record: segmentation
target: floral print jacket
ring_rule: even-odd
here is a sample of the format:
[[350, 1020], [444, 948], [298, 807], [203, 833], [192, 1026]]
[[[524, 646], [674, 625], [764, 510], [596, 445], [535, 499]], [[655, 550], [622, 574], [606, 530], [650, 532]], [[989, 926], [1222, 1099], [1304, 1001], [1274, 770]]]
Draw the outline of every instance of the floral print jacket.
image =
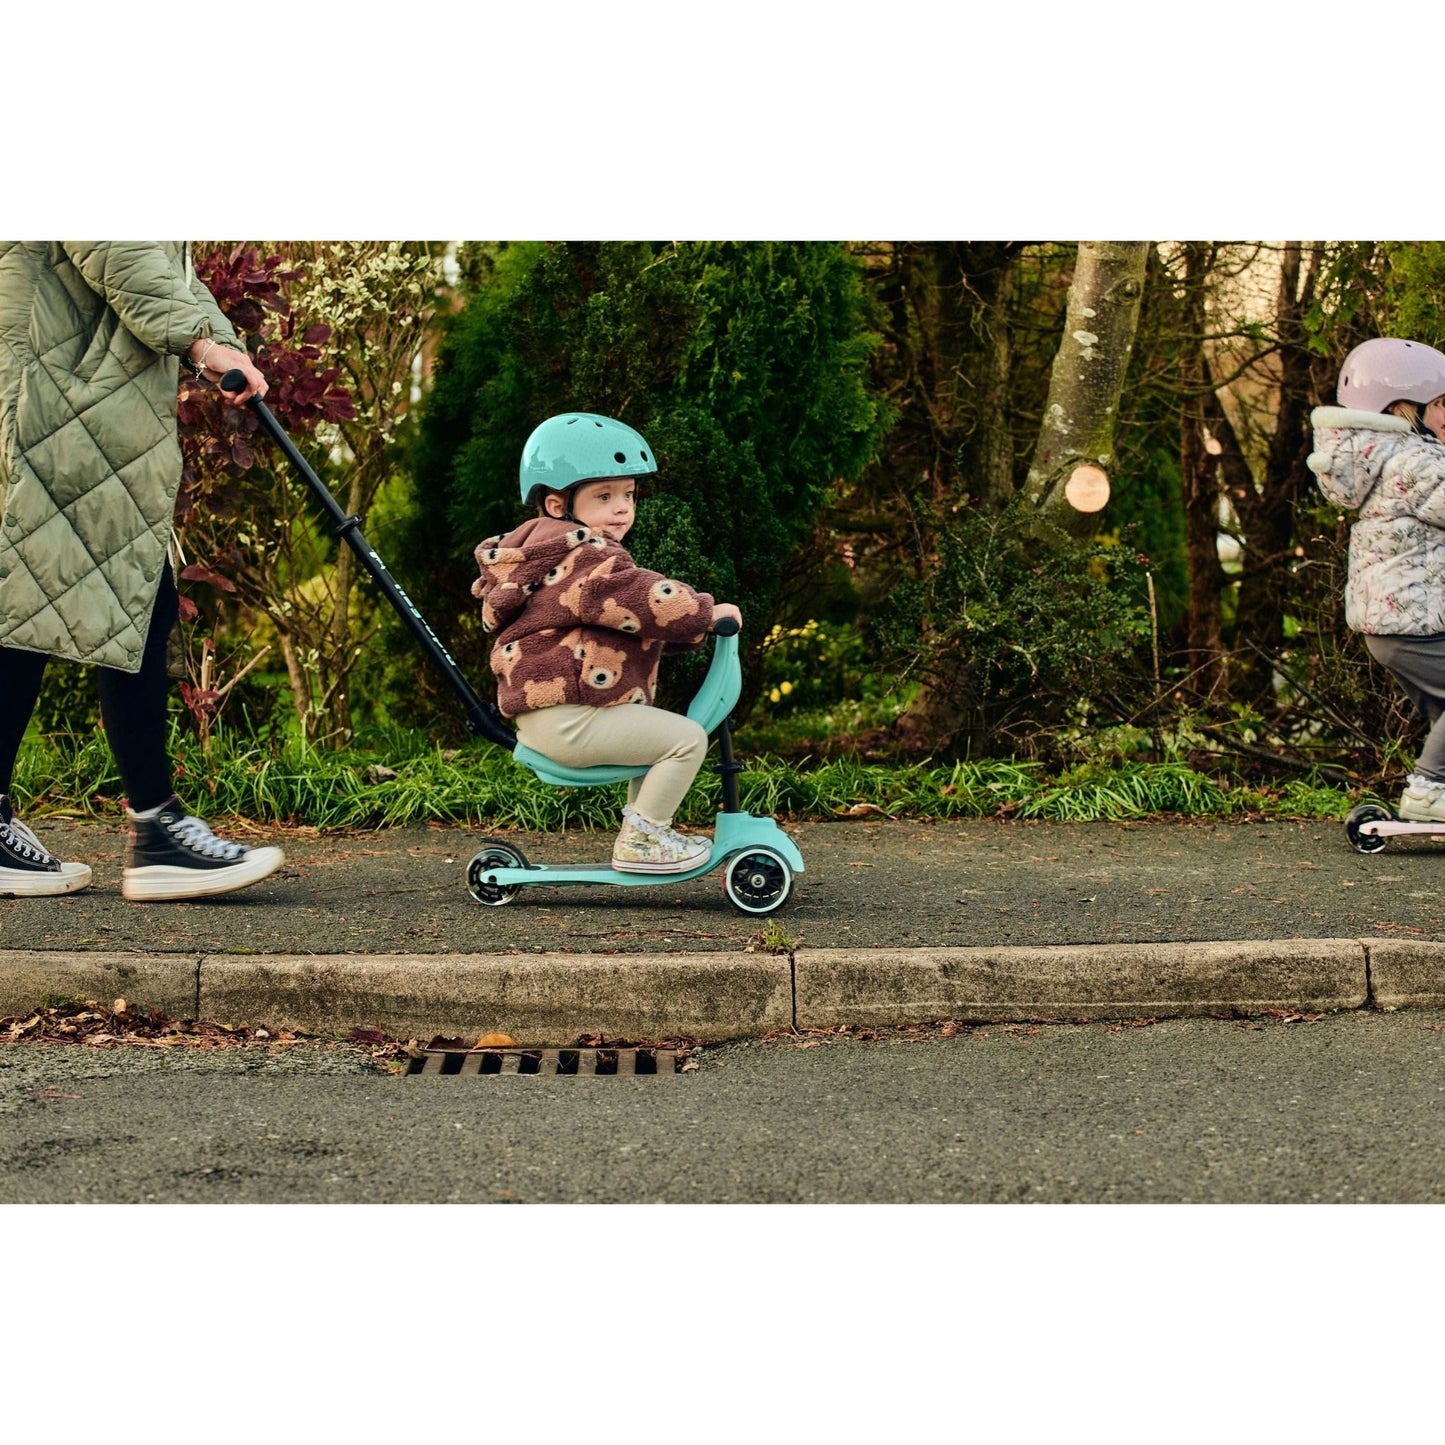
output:
[[1319, 407], [1312, 414], [1315, 450], [1307, 460], [1327, 501], [1360, 512], [1351, 530], [1345, 600], [1347, 624], [1354, 630], [1375, 635], [1428, 635], [1445, 633], [1445, 446], [1416, 432], [1400, 417], [1336, 407]]

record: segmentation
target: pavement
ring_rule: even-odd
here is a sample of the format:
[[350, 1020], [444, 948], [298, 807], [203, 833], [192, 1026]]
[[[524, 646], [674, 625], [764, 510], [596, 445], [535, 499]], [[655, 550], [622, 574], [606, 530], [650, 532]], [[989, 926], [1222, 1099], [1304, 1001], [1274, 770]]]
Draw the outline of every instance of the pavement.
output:
[[[0, 900], [0, 1018], [61, 998], [125, 999], [176, 1016], [334, 1034], [374, 1027], [401, 1039], [505, 1033], [524, 1046], [569, 1045], [585, 1034], [637, 1041], [744, 1039], [777, 1030], [963, 1021], [1058, 1021], [1445, 1007], [1445, 843], [1410, 840], [1365, 857], [1348, 847], [1341, 824], [1166, 821], [1070, 824], [991, 819], [927, 824], [872, 818], [784, 825], [806, 860], [790, 903], [766, 919], [741, 914], [722, 896], [718, 874], [655, 887], [526, 889], [506, 907], [480, 907], [465, 890], [464, 867], [487, 834], [442, 826], [321, 834], [309, 829], [226, 829], [246, 841], [278, 843], [288, 854], [284, 870], [246, 891], [205, 902], [133, 904], [120, 896], [121, 825], [31, 819], [54, 852], [92, 864], [93, 887], [59, 899]], [[605, 862], [611, 835], [575, 831], [554, 835], [500, 834], [535, 862]]]

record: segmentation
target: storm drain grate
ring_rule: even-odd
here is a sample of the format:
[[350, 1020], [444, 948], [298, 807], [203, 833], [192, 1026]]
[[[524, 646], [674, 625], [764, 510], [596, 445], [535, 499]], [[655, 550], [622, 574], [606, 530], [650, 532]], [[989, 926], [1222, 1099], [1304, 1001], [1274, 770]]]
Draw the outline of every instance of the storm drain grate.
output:
[[639, 1048], [514, 1049], [490, 1048], [486, 1049], [429, 1049], [407, 1061], [406, 1075], [477, 1077], [486, 1075], [624, 1077], [668, 1075], [677, 1077], [679, 1056], [676, 1050]]

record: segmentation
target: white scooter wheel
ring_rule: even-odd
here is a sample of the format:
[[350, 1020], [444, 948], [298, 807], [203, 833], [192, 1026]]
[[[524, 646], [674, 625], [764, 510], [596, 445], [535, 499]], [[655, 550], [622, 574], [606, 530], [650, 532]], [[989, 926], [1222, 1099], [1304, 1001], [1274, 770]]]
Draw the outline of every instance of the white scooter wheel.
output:
[[468, 890], [476, 902], [489, 906], [501, 906], [512, 901], [520, 890], [520, 885], [502, 886], [485, 882], [484, 875], [494, 868], [524, 868], [528, 866], [524, 855], [516, 846], [493, 839], [484, 840], [484, 846], [469, 862], [466, 872]]
[[1349, 813], [1345, 822], [1347, 837], [1352, 847], [1362, 853], [1369, 854], [1383, 850], [1388, 842], [1385, 836], [1362, 833], [1359, 828], [1365, 823], [1390, 821], [1394, 817], [1389, 809], [1380, 804], [1366, 803], [1358, 806]]
[[741, 911], [753, 915], [769, 914], [782, 906], [791, 894], [793, 874], [786, 860], [779, 852], [767, 847], [758, 847], [743, 852], [728, 860], [723, 875], [724, 891], [730, 902]]

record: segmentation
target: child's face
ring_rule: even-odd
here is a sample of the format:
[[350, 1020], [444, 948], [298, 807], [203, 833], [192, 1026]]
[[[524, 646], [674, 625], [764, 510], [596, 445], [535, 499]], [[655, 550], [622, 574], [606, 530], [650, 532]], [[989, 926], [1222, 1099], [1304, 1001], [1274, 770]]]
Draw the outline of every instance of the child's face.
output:
[[615, 541], [621, 542], [635, 519], [636, 485], [633, 478], [617, 478], [589, 482], [578, 488], [573, 497], [572, 513], [582, 525], [605, 533]]
[[1445, 396], [1440, 396], [1428, 403], [1423, 412], [1423, 420], [1426, 427], [1440, 440], [1445, 441]]

